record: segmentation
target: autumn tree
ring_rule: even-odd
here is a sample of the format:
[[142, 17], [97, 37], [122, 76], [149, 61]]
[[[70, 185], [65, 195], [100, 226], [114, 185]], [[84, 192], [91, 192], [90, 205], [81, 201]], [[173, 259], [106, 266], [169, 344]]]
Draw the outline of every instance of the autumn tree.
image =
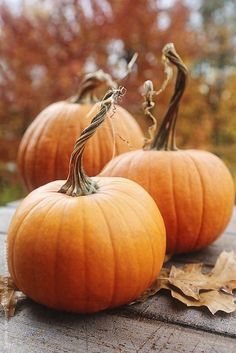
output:
[[[158, 0], [128, 0], [124, 1], [108, 0], [58, 0], [55, 7], [55, 0], [45, 0], [40, 2], [22, 1], [17, 11], [5, 4], [0, 5], [0, 120], [1, 124], [0, 155], [1, 185], [6, 190], [8, 183], [16, 183], [15, 161], [20, 138], [31, 121], [44, 107], [52, 102], [69, 97], [74, 94], [83, 73], [101, 68], [110, 73], [118, 80], [124, 73], [125, 67], [134, 52], [138, 52], [139, 57], [132, 74], [123, 82], [129, 91], [123, 103], [144, 127], [145, 121], [141, 113], [142, 98], [140, 94], [140, 87], [146, 79], [152, 79], [157, 90], [160, 86], [164, 76], [161, 61], [161, 51], [166, 42], [173, 42], [190, 69], [191, 74], [180, 112], [178, 131], [179, 145], [197, 147], [201, 146], [206, 147], [212, 142], [212, 112], [209, 105], [204, 74], [204, 61], [207, 57], [206, 37], [209, 31], [201, 26], [197, 27], [192, 24], [192, 15], [195, 10], [180, 0], [173, 1], [172, 6], [165, 6], [165, 2]], [[170, 84], [165, 93], [158, 97], [155, 113], [160, 120], [162, 117], [173, 88]], [[204, 11], [197, 13], [204, 18]], [[190, 136], [195, 137], [190, 142]]]
[[212, 119], [211, 141], [217, 146], [223, 143], [231, 143], [235, 137], [234, 132], [228, 130], [227, 118], [224, 109], [231, 98], [228, 90], [230, 78], [235, 79], [232, 74], [235, 70], [236, 61], [235, 56], [235, 48], [234, 41], [236, 37], [235, 20], [236, 22], [236, 5], [235, 1], [229, 0], [224, 1], [202, 2], [199, 9], [202, 20], [202, 29], [204, 30], [205, 40], [201, 58], [198, 64], [199, 74], [205, 74], [206, 93], [208, 104], [208, 108], [214, 119]]
[[[18, 144], [23, 133], [33, 118], [40, 110], [51, 102], [66, 98], [76, 91], [78, 80], [84, 72], [91, 71], [101, 68], [111, 73], [114, 77], [119, 78], [124, 73], [124, 67], [131, 57], [133, 53], [137, 51], [139, 55], [138, 64], [134, 73], [125, 83], [129, 91], [124, 104], [136, 115], [140, 112], [141, 100], [139, 88], [145, 79], [152, 78], [155, 82], [157, 88], [163, 78], [160, 60], [162, 47], [168, 41], [173, 41], [183, 55], [191, 57], [196, 50], [196, 46], [191, 44], [194, 34], [188, 28], [189, 10], [181, 1], [177, 1], [172, 8], [164, 8], [160, 2], [152, 0], [137, 0], [134, 5], [134, 1], [103, 1], [91, 0], [86, 2], [73, 0], [58, 0], [56, 7], [53, 0], [48, 0], [43, 2], [30, 4], [23, 3], [17, 12], [5, 4], [1, 4], [0, 17], [2, 29], [0, 35], [0, 61], [1, 67], [0, 82], [1, 156], [1, 168], [5, 173], [5, 180], [12, 174], [7, 172], [6, 166], [9, 170], [9, 162], [15, 162]], [[159, 107], [163, 106], [159, 101]], [[15, 167], [13, 163], [10, 169]]]

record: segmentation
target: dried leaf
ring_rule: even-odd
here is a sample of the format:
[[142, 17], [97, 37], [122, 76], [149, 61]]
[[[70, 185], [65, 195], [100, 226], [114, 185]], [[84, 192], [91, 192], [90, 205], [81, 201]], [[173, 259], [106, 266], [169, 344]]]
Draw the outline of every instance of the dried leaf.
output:
[[233, 290], [236, 289], [236, 253], [223, 251], [218, 258], [214, 267], [210, 273], [202, 273], [203, 264], [188, 264], [181, 268], [171, 267], [171, 270], [164, 268], [161, 271], [158, 277], [149, 289], [144, 292], [136, 302], [143, 302], [149, 297], [154, 295], [161, 289], [166, 289], [170, 291], [172, 296], [188, 306], [196, 306], [194, 307], [206, 306], [213, 315], [218, 311], [222, 311], [229, 313], [236, 310], [236, 296], [233, 295]]
[[18, 299], [19, 299], [25, 296], [20, 292], [19, 293], [14, 283], [10, 277], [6, 277], [0, 276], [0, 303], [2, 306], [4, 310], [6, 318], [8, 318], [14, 316], [16, 306]]
[[236, 297], [235, 297], [231, 295], [225, 294], [216, 290], [211, 290], [206, 292], [200, 293], [199, 298], [199, 300], [191, 300], [193, 299], [187, 297], [176, 291], [172, 290], [171, 289], [171, 294], [172, 296], [188, 306], [192, 306], [196, 307], [205, 306], [209, 309], [212, 314], [214, 314], [218, 311], [223, 311], [227, 313], [230, 313], [236, 310]]
[[177, 268], [174, 266], [172, 266], [169, 277], [169, 283], [180, 289], [184, 294], [193, 298], [197, 300], [199, 297], [199, 291], [201, 287], [205, 285], [206, 280], [205, 276], [201, 273], [202, 265], [203, 264], [189, 264], [191, 265], [186, 265], [182, 268], [184, 269]]
[[225, 251], [220, 254], [215, 265], [215, 266], [210, 273], [206, 274], [202, 274], [202, 264], [192, 264], [186, 265], [181, 269], [172, 266], [169, 278], [169, 282], [176, 287], [177, 287], [186, 295], [191, 297], [195, 299], [199, 299], [199, 292], [202, 290], [222, 290], [227, 293], [232, 294], [232, 290], [236, 288], [236, 255], [233, 251], [231, 252], [225, 252]]
[[211, 273], [211, 279], [213, 280], [217, 280], [219, 284], [221, 290], [230, 294], [232, 294], [233, 290], [236, 289], [236, 253], [232, 251], [231, 252], [227, 252], [223, 251], [220, 255]]

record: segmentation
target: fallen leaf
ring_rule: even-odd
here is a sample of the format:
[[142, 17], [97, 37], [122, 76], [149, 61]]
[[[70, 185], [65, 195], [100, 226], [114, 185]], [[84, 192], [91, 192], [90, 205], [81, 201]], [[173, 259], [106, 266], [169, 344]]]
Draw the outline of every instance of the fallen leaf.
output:
[[10, 277], [6, 277], [0, 276], [0, 303], [4, 310], [5, 316], [7, 318], [14, 316], [16, 306], [18, 299], [25, 297], [22, 293], [18, 291], [14, 283]]
[[202, 273], [203, 264], [191, 264], [185, 265], [182, 269], [172, 266], [169, 277], [169, 283], [180, 289], [184, 294], [198, 300], [200, 290], [221, 290], [230, 294], [232, 294], [232, 290], [236, 288], [236, 253], [232, 252], [225, 252], [225, 251], [220, 254], [214, 267], [210, 273], [206, 274]]
[[176, 266], [172, 266], [170, 270], [166, 268], [162, 268], [161, 272], [150, 288], [145, 291], [135, 302], [142, 302], [151, 296], [155, 295], [161, 289], [166, 289], [170, 291], [172, 296], [188, 306], [196, 306], [194, 307], [206, 306], [213, 315], [218, 311], [222, 311], [229, 313], [236, 310], [236, 296], [233, 295], [233, 290], [236, 289], [236, 253], [223, 251], [219, 256], [213, 269], [208, 273], [203, 273], [202, 270], [204, 265], [200, 263], [196, 264], [189, 264], [185, 265], [181, 268], [177, 268]]
[[200, 293], [199, 298], [198, 300], [191, 300], [193, 299], [187, 297], [176, 291], [172, 290], [171, 289], [171, 294], [172, 296], [188, 306], [189, 307], [195, 307], [206, 306], [210, 311], [213, 315], [218, 311], [222, 311], [228, 313], [234, 312], [236, 309], [236, 297], [219, 292], [215, 290], [211, 290], [206, 292]]
[[223, 251], [220, 255], [212, 271], [210, 276], [211, 276], [212, 281], [217, 280], [219, 284], [220, 289], [225, 292], [232, 294], [234, 289], [236, 289], [236, 253], [232, 251], [231, 252], [227, 252]]
[[182, 269], [172, 266], [168, 280], [169, 283], [178, 288], [186, 295], [191, 297], [197, 300], [199, 297], [199, 293], [200, 289], [202, 289], [206, 283], [206, 277], [202, 273], [201, 274], [202, 264], [188, 264], [190, 265], [185, 265]]

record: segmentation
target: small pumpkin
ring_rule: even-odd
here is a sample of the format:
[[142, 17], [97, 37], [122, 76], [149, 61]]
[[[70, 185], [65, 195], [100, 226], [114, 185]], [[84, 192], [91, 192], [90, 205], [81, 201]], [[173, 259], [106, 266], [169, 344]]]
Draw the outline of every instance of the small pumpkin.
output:
[[84, 130], [75, 145], [70, 161], [69, 174], [66, 182], [62, 180], [51, 182], [31, 192], [23, 201], [18, 208], [10, 226], [8, 238], [8, 261], [9, 271], [17, 287], [32, 299], [51, 308], [73, 312], [93, 312], [127, 303], [135, 299], [153, 282], [162, 266], [165, 252], [165, 229], [162, 217], [153, 199], [141, 186], [127, 179], [100, 177], [91, 178], [86, 175], [83, 169], [82, 160], [85, 145], [103, 121], [108, 110], [112, 107], [114, 99], [122, 94], [122, 90], [118, 89], [106, 94], [103, 101], [99, 112], [92, 121], [89, 127]]
[[[184, 92], [187, 78], [187, 68], [175, 50], [173, 44], [168, 44], [163, 50], [164, 56], [171, 63], [176, 66], [178, 71], [174, 93], [170, 101], [169, 107], [160, 127], [150, 144], [146, 149], [126, 153], [113, 159], [105, 168], [101, 174], [103, 176], [121, 176], [135, 181], [145, 188], [157, 203], [165, 223], [167, 235], [167, 253], [184, 253], [198, 250], [210, 244], [223, 232], [229, 221], [232, 213], [234, 202], [234, 187], [231, 175], [224, 163], [214, 154], [199, 150], [177, 150], [175, 143], [175, 129], [180, 100]], [[153, 92], [149, 81], [149, 97]], [[151, 103], [148, 108], [152, 108]]]
[[[105, 83], [109, 86], [115, 86], [109, 75], [100, 70], [95, 73], [86, 75], [82, 81], [77, 95], [66, 101], [61, 101], [50, 105], [39, 114], [31, 124], [26, 131], [19, 146], [18, 159], [18, 166], [19, 172], [25, 185], [28, 190], [32, 190], [44, 184], [57, 179], [63, 179], [67, 178], [70, 155], [73, 149], [74, 144], [81, 131], [88, 125], [91, 120], [91, 109], [97, 112], [99, 108], [98, 101], [94, 94], [95, 90]], [[113, 119], [107, 119], [103, 129], [99, 129], [96, 134], [88, 143], [84, 157], [84, 168], [89, 176], [97, 175], [112, 157], [114, 153], [118, 154], [142, 147], [143, 135], [136, 121], [126, 110], [118, 105]]]

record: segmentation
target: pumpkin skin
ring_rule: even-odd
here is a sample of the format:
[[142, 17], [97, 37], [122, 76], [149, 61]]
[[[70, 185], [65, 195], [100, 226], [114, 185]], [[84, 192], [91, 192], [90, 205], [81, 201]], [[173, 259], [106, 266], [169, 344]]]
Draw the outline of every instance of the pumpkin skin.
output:
[[84, 129], [76, 142], [71, 155], [67, 180], [55, 181], [45, 185], [31, 192], [18, 208], [10, 226], [8, 238], [8, 263], [9, 271], [16, 286], [32, 299], [51, 308], [65, 311], [86, 313], [99, 311], [107, 308], [114, 307], [130, 302], [140, 295], [155, 279], [163, 263], [165, 251], [165, 229], [162, 217], [153, 199], [144, 189], [134, 182], [120, 178], [91, 178], [86, 175], [83, 166], [83, 154], [87, 143], [95, 133], [99, 126], [103, 123], [108, 112], [111, 108], [115, 109], [114, 103], [125, 93], [124, 88], [108, 90], [101, 103], [100, 109], [89, 125]]
[[[168, 109], [156, 134], [152, 134], [149, 146], [145, 146], [146, 150], [133, 151], [117, 157], [107, 164], [101, 176], [117, 176], [126, 177], [138, 183], [146, 189], [156, 202], [165, 222], [167, 237], [167, 253], [186, 253], [198, 250], [205, 247], [214, 241], [223, 231], [229, 222], [233, 209], [235, 192], [232, 178], [227, 168], [219, 158], [209, 152], [194, 150], [177, 150], [175, 143], [175, 130], [180, 101], [186, 87], [187, 69], [172, 43], [166, 45], [163, 50], [163, 55], [167, 63], [173, 64], [177, 69], [175, 89], [170, 101]], [[151, 81], [146, 81], [144, 87], [146, 91], [144, 108], [147, 115], [155, 120], [150, 111], [154, 105], [152, 98], [155, 92]]]
[[[68, 101], [63, 101], [52, 104], [42, 111], [31, 124], [26, 131], [19, 146], [18, 159], [18, 168], [23, 181], [26, 187], [29, 191], [51, 181], [59, 179], [66, 179], [68, 172], [68, 168], [70, 157], [75, 142], [82, 130], [91, 122], [91, 108], [95, 109], [92, 113], [98, 110], [94, 104], [84, 103], [82, 104], [72, 103]], [[117, 108], [112, 119], [107, 119], [104, 123], [104, 127], [98, 130], [91, 140], [88, 142], [84, 156], [84, 168], [87, 174], [91, 176], [97, 175], [112, 157], [114, 151], [117, 155], [142, 146], [143, 139], [143, 135], [137, 123], [134, 119], [126, 110], [119, 106]], [[115, 137], [113, 134], [112, 124], [113, 123]], [[129, 146], [124, 140], [129, 141]]]
[[17, 287], [33, 300], [54, 309], [82, 313], [94, 312], [128, 303], [136, 298], [154, 281], [163, 263], [165, 251], [165, 229], [163, 220], [154, 201], [143, 188], [131, 181], [121, 178], [93, 178], [99, 187], [96, 193], [87, 196], [73, 197], [57, 192], [65, 181], [59, 181], [51, 182], [31, 192], [19, 206], [10, 226], [8, 238], [8, 261], [9, 271]]
[[115, 176], [128, 178], [138, 183], [147, 190], [156, 202], [165, 222], [167, 237], [167, 253], [186, 253], [198, 250], [207, 246], [220, 236], [230, 220], [234, 204], [234, 186], [232, 178], [228, 170], [222, 161], [212, 153], [198, 150], [170, 151], [138, 150], [118, 156], [107, 165], [101, 174], [103, 176]]

